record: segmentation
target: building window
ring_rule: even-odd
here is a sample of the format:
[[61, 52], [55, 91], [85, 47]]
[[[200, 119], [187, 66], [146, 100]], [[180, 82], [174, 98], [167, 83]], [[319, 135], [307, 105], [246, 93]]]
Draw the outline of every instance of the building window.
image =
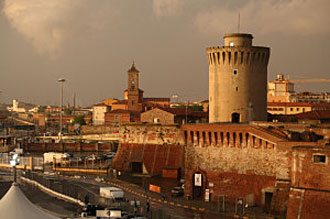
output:
[[114, 115], [114, 119], [117, 120], [121, 119], [120, 118], [120, 115]]
[[134, 99], [133, 101], [132, 99], [132, 105], [136, 104], [135, 103]]
[[313, 163], [321, 163], [325, 164], [327, 159], [326, 160], [326, 155], [321, 155], [317, 154], [319, 155], [313, 155]]
[[300, 108], [295, 109], [298, 111], [300, 111]]
[[293, 108], [290, 108], [290, 111], [293, 111]]
[[233, 70], [234, 75], [237, 75], [238, 74], [238, 70], [236, 69]]
[[238, 92], [238, 87], [236, 87], [236, 92]]

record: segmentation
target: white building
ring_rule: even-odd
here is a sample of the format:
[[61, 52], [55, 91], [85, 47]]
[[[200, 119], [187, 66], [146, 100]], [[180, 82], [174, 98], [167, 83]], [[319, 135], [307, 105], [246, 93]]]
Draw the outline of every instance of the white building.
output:
[[97, 104], [93, 106], [93, 125], [104, 125], [105, 123], [105, 113], [109, 111], [110, 107], [102, 103], [101, 104]]
[[7, 110], [13, 112], [18, 112], [22, 113], [27, 111], [26, 110], [25, 108], [19, 108], [19, 102], [15, 99], [13, 99], [13, 106], [11, 107], [7, 107]]

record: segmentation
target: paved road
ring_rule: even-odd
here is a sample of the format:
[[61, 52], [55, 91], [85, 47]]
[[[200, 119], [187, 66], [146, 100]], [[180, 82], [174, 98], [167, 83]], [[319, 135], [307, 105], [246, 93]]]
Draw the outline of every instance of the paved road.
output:
[[[42, 209], [42, 210], [59, 217], [65, 218], [68, 217], [73, 217], [77, 215], [77, 210], [79, 210], [80, 206], [67, 202], [64, 201], [51, 196], [28, 184], [20, 184], [20, 187], [23, 192], [30, 201]], [[0, 198], [2, 198], [7, 192], [11, 186], [12, 182], [6, 181], [0, 181]], [[7, 175], [7, 174], [2, 172], [2, 174]]]
[[[220, 218], [224, 218], [226, 217], [221, 217], [217, 214], [215, 214], [208, 212], [202, 212], [173, 206], [169, 203], [165, 204], [161, 202], [157, 201], [151, 201], [151, 212], [149, 212], [148, 216], [154, 218], [158, 218], [161, 214], [164, 218], [179, 219], [183, 218], [196, 219], [201, 219]], [[78, 185], [85, 190], [89, 190], [92, 194], [99, 195], [99, 186], [109, 186], [109, 184], [98, 182], [92, 179], [77, 179], [67, 178], [67, 182], [71, 184]], [[125, 191], [125, 196], [126, 200], [139, 200], [141, 204], [142, 212], [141, 214], [145, 214], [146, 210], [146, 198], [142, 197], [139, 195]], [[132, 208], [128, 209], [132, 211]]]

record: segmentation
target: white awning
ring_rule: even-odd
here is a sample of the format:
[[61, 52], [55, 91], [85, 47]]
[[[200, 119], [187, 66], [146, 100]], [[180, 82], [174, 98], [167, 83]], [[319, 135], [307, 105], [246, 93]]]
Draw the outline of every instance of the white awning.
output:
[[13, 219], [59, 219], [59, 217], [51, 216], [53, 215], [48, 214], [40, 209], [35, 205], [28, 200], [23, 193], [19, 187], [18, 183], [13, 183], [11, 187], [6, 194], [0, 201], [0, 218]]

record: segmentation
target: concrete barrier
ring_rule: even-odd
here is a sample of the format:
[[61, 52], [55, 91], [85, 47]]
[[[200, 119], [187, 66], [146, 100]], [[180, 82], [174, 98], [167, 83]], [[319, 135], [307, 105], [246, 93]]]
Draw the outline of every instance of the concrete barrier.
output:
[[38, 187], [41, 190], [50, 195], [61, 199], [72, 203], [77, 204], [84, 207], [85, 203], [79, 200], [66, 195], [60, 193], [50, 189], [33, 180], [31, 180], [25, 177], [20, 177], [21, 180]]

